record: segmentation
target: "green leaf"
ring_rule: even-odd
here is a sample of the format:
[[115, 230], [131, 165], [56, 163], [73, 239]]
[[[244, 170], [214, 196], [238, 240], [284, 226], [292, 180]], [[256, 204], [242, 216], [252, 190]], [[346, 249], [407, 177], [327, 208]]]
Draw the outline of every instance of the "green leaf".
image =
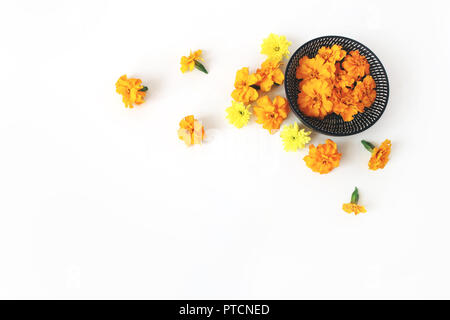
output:
[[357, 188], [356, 186], [351, 196], [351, 203], [356, 204], [358, 203], [359, 197], [359, 193]]
[[255, 84], [249, 86], [257, 90], [260, 90], [260, 86]]
[[196, 61], [195, 62], [195, 67], [199, 70], [207, 74], [208, 74], [208, 72], [204, 66], [200, 62]]
[[374, 145], [367, 141], [363, 140], [361, 140], [361, 142], [366, 149], [370, 152], [372, 152], [375, 147]]
[[144, 92], [148, 91], [148, 87], [145, 86], [138, 91], [140, 91]]

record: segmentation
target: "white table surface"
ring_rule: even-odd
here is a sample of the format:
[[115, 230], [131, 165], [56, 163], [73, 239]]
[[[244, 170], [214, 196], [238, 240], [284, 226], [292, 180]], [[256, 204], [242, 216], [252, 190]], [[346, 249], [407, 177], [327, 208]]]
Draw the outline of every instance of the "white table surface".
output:
[[[449, 5], [447, 1], [221, 1], [139, 1], [2, 1], [0, 13], [0, 93], [0, 298], [269, 298], [450, 298], [449, 213], [448, 203], [450, 106], [450, 40]], [[260, 42], [271, 32], [284, 35], [292, 42], [291, 53], [308, 40], [325, 35], [342, 35], [358, 40], [374, 51], [386, 68], [390, 83], [390, 98], [385, 114], [371, 129], [355, 136], [334, 139], [343, 155], [340, 166], [327, 176], [314, 173], [301, 160], [307, 152], [285, 153], [278, 133], [270, 135], [253, 121], [239, 131], [225, 121], [225, 108], [230, 105], [235, 73], [241, 67], [255, 68], [265, 59], [260, 53]], [[113, 85], [121, 74], [141, 78], [150, 88], [146, 103], [134, 109], [125, 109]], [[188, 148], [176, 137], [179, 120], [192, 113], [204, 123], [207, 136], [204, 145]], [[359, 143], [362, 138], [379, 144], [388, 137], [393, 143], [391, 159], [385, 169], [374, 172], [367, 169], [369, 154]], [[179, 59], [190, 50], [202, 49], [209, 74], [179, 72]], [[348, 200], [355, 185], [360, 188], [360, 201], [369, 212], [355, 217], [342, 212], [341, 205]], [[316, 132], [311, 143], [323, 143], [327, 137]], [[293, 123], [296, 119], [292, 113], [285, 123]], [[273, 92], [284, 96], [283, 86]]]

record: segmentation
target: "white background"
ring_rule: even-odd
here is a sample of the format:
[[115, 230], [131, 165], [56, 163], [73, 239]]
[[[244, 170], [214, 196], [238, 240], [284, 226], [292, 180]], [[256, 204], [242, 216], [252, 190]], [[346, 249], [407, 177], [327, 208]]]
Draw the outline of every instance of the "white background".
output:
[[[0, 9], [0, 298], [276, 298], [450, 298], [449, 215], [448, 194], [450, 150], [449, 58], [450, 40], [449, 6], [447, 1], [224, 1], [2, 1]], [[271, 32], [284, 35], [292, 42], [291, 53], [308, 40], [325, 35], [343, 35], [362, 42], [376, 53], [388, 71], [391, 93], [387, 110], [374, 127], [359, 135], [334, 139], [343, 155], [340, 166], [328, 175], [314, 174], [301, 160], [307, 152], [285, 153], [278, 132], [272, 136], [253, 120], [240, 131], [225, 121], [236, 70], [247, 65], [253, 70], [265, 59], [260, 53], [260, 43]], [[125, 110], [114, 84], [121, 74], [141, 78], [150, 89], [145, 105]], [[207, 139], [203, 145], [188, 148], [177, 138], [178, 121], [192, 113], [205, 125]], [[363, 138], [378, 144], [390, 137], [393, 145], [391, 160], [383, 171], [368, 171], [367, 164], [370, 155], [359, 142]], [[209, 75], [196, 71], [182, 75], [178, 61], [191, 50], [203, 49]], [[356, 185], [360, 190], [360, 201], [369, 212], [355, 217], [341, 211]], [[327, 136], [313, 133], [312, 144], [323, 143]], [[296, 119], [292, 113], [285, 123], [293, 123]], [[284, 96], [283, 86], [273, 92]]]

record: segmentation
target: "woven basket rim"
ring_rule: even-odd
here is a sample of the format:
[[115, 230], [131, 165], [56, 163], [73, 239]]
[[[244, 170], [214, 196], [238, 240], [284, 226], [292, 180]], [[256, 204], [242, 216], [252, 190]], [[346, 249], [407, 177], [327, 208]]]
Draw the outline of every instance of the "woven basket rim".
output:
[[[297, 116], [301, 120], [303, 124], [312, 129], [323, 134], [333, 136], [346, 136], [355, 135], [360, 133], [370, 128], [380, 119], [384, 112], [387, 107], [390, 92], [388, 76], [385, 68], [381, 61], [375, 53], [369, 48], [360, 42], [356, 40], [344, 36], [332, 35], [322, 36], [310, 40], [301, 45], [291, 56], [286, 66], [285, 73], [285, 93], [289, 103], [290, 108]], [[357, 44], [361, 46], [366, 50], [373, 55], [373, 56], [378, 62], [386, 79], [386, 102], [378, 117], [365, 128], [356, 131], [349, 134], [332, 132], [320, 129], [308, 122], [308, 118], [301, 112], [299, 108], [293, 107], [298, 105], [296, 101], [292, 101], [288, 92], [288, 83], [290, 83], [287, 73], [293, 62], [293, 57], [297, 55], [298, 52], [306, 46], [313, 42], [323, 39], [330, 39], [334, 39], [333, 38], [337, 39], [348, 40]]]

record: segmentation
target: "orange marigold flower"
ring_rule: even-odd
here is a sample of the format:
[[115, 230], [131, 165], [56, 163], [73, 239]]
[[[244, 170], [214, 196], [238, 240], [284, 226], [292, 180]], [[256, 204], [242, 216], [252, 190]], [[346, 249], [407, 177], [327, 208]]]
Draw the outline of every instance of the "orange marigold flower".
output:
[[322, 57], [318, 56], [314, 58], [308, 58], [306, 55], [299, 60], [299, 65], [296, 71], [296, 79], [303, 79], [302, 83], [307, 80], [314, 79], [323, 79], [327, 80], [334, 77], [334, 64], [325, 63], [325, 61]]
[[299, 84], [298, 104], [301, 111], [307, 116], [323, 119], [327, 115], [333, 112], [342, 117], [344, 121], [351, 121], [358, 112], [364, 112], [364, 108], [371, 106], [376, 98], [375, 83], [373, 79], [369, 74], [370, 70], [370, 66], [365, 57], [360, 55], [359, 50], [351, 51], [348, 56], [346, 52], [340, 45], [334, 45], [330, 47], [321, 47], [314, 58], [310, 58], [306, 55], [300, 59], [298, 67], [296, 71], [296, 77], [301, 80]]
[[281, 124], [287, 117], [289, 112], [289, 108], [286, 99], [277, 95], [272, 102], [268, 96], [263, 96], [257, 100], [257, 105], [253, 107], [253, 111], [257, 118], [256, 123], [263, 124], [263, 128], [269, 130], [270, 133], [273, 134], [275, 129], [279, 129]]
[[339, 166], [340, 159], [342, 154], [338, 152], [336, 143], [329, 139], [327, 139], [325, 144], [319, 144], [316, 148], [313, 144], [309, 146], [309, 154], [303, 158], [307, 166], [313, 170], [311, 171], [317, 172], [321, 174], [325, 174], [330, 172], [335, 168]]
[[279, 61], [272, 59], [268, 59], [262, 63], [261, 68], [256, 70], [258, 71], [256, 73], [259, 78], [258, 84], [261, 90], [266, 92], [270, 91], [271, 88], [274, 83], [281, 85], [284, 80], [284, 76], [283, 72], [279, 69], [280, 63]]
[[246, 104], [252, 101], [255, 101], [258, 97], [258, 93], [256, 89], [250, 86], [257, 84], [259, 77], [255, 74], [250, 74], [249, 76], [249, 71], [247, 67], [245, 67], [237, 71], [235, 82], [234, 87], [235, 85], [235, 90], [231, 93], [232, 98], [236, 101], [245, 103]]
[[178, 133], [179, 139], [183, 140], [188, 147], [194, 144], [201, 144], [203, 140], [205, 133], [203, 125], [196, 119], [195, 119], [193, 115], [189, 115], [184, 118], [180, 121], [180, 127]]
[[376, 93], [375, 89], [376, 85], [374, 80], [372, 76], [368, 75], [362, 80], [364, 81], [359, 81], [356, 85], [354, 89], [354, 95], [356, 100], [360, 102], [363, 107], [369, 107], [372, 105], [376, 98]]
[[345, 50], [342, 50], [342, 46], [336, 45], [336, 44], [331, 47], [321, 47], [318, 52], [318, 56], [319, 56], [324, 59], [325, 63], [330, 63], [334, 65], [336, 62], [342, 60], [346, 55], [347, 54]]
[[336, 63], [336, 67], [334, 83], [335, 86], [341, 88], [353, 88], [354, 84], [356, 80], [353, 76], [349, 74], [346, 70], [342, 69], [340, 63]]
[[355, 99], [352, 90], [346, 87], [341, 88], [335, 87], [332, 92], [331, 100], [333, 104], [333, 112], [337, 114], [337, 115], [341, 115], [344, 121], [349, 121], [353, 120], [353, 118], [358, 112], [360, 105]]
[[348, 213], [353, 213], [356, 215], [360, 214], [358, 213], [363, 213], [367, 212], [367, 211], [364, 206], [352, 203], [345, 203], [347, 204], [343, 204], [343, 210]]
[[317, 117], [323, 119], [326, 115], [332, 111], [333, 103], [329, 99], [332, 93], [332, 88], [329, 83], [329, 82], [317, 79], [312, 79], [307, 81], [303, 83], [302, 90], [298, 97], [298, 102], [300, 110], [306, 115], [312, 117]]
[[148, 88], [142, 85], [142, 81], [140, 79], [130, 78], [128, 79], [126, 75], [122, 75], [116, 83], [116, 92], [122, 95], [123, 99], [123, 104], [124, 102], [126, 108], [133, 108], [134, 104], [139, 105], [143, 103], [147, 92]]
[[391, 151], [391, 141], [387, 139], [377, 148], [377, 147], [373, 148], [371, 157], [368, 164], [370, 169], [372, 170], [383, 169], [389, 160], [389, 156]]
[[370, 66], [365, 56], [360, 55], [359, 50], [355, 50], [357, 51], [352, 51], [347, 55], [342, 63], [342, 66], [352, 77], [357, 78], [361, 78], [370, 73]]
[[193, 53], [190, 50], [190, 54], [188, 57], [184, 56], [183, 55], [180, 62], [181, 66], [180, 70], [184, 73], [189, 70], [190, 71], [192, 71], [193, 70], [195, 66], [195, 62], [200, 60], [203, 61], [205, 61], [201, 57], [202, 50], [198, 50]]

